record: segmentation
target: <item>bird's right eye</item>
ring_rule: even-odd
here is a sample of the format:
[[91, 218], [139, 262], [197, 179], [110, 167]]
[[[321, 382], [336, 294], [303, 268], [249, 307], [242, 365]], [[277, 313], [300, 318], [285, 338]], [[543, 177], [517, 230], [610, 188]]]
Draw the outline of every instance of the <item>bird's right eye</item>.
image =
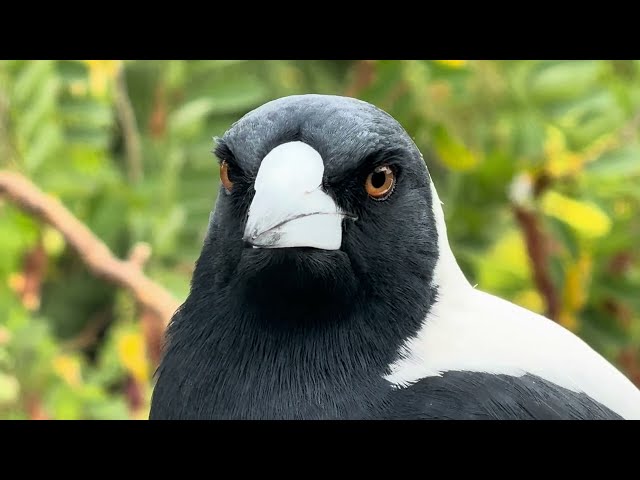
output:
[[233, 187], [233, 182], [231, 181], [229, 176], [230, 172], [230, 167], [227, 161], [223, 161], [220, 166], [220, 178], [223, 185], [226, 191], [230, 193]]

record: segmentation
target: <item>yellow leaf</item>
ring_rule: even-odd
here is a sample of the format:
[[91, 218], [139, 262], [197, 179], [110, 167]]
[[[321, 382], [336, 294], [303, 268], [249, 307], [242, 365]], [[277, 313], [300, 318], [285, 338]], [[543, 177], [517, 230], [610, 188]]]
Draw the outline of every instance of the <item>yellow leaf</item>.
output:
[[457, 69], [462, 68], [467, 64], [467, 60], [436, 60], [436, 62], [442, 65], [444, 65], [448, 67]]
[[575, 175], [581, 171], [585, 163], [584, 156], [567, 150], [565, 136], [562, 131], [549, 125], [547, 129], [544, 149], [547, 160], [545, 164], [545, 170], [553, 177], [558, 177]]
[[117, 342], [118, 355], [122, 364], [133, 377], [136, 381], [143, 382], [147, 382], [149, 378], [149, 367], [146, 352], [145, 342], [142, 334], [138, 332], [129, 332], [121, 335]]
[[89, 67], [89, 89], [94, 96], [101, 97], [105, 95], [107, 91], [109, 83], [116, 77], [121, 67], [122, 61], [118, 60], [85, 60], [84, 63]]
[[579, 234], [586, 238], [597, 238], [605, 235], [611, 230], [611, 221], [607, 214], [593, 204], [572, 199], [554, 191], [547, 191], [543, 196], [541, 200], [541, 206], [544, 213], [565, 223], [571, 227]]
[[548, 125], [546, 128], [546, 136], [544, 144], [544, 151], [547, 156], [553, 156], [566, 151], [566, 139], [564, 133], [559, 129], [553, 126]]
[[478, 274], [478, 280], [480, 285], [484, 288], [494, 291], [498, 291], [504, 288], [509, 288], [516, 282], [529, 280], [531, 273], [529, 259], [524, 239], [520, 230], [514, 228], [502, 234], [497, 241], [487, 253], [483, 255]]
[[536, 290], [531, 289], [527, 289], [518, 293], [513, 300], [514, 303], [534, 312], [542, 314], [545, 309], [544, 301], [540, 295]]
[[516, 229], [512, 229], [504, 234], [498, 242], [494, 246], [490, 256], [496, 260], [501, 259], [506, 264], [510, 265], [512, 270], [516, 272], [523, 277], [528, 276], [529, 270], [529, 260], [524, 239], [520, 231]]
[[592, 260], [589, 255], [583, 254], [578, 260], [567, 267], [565, 278], [565, 283], [563, 292], [565, 307], [569, 312], [575, 312], [581, 309], [584, 305], [588, 297], [588, 290], [591, 274]]
[[453, 137], [444, 127], [441, 126], [436, 128], [434, 135], [434, 146], [439, 157], [447, 167], [457, 171], [467, 171], [476, 167], [480, 161], [479, 155], [475, 153], [468, 148], [459, 140]]
[[546, 164], [546, 170], [551, 176], [556, 178], [566, 176], [572, 176], [578, 174], [582, 169], [585, 163], [583, 157], [577, 154], [565, 152], [564, 154], [555, 156], [551, 158], [549, 158]]
[[54, 358], [53, 365], [54, 372], [60, 377], [69, 385], [73, 387], [80, 386], [82, 382], [81, 375], [81, 368], [79, 360], [77, 358], [62, 354]]

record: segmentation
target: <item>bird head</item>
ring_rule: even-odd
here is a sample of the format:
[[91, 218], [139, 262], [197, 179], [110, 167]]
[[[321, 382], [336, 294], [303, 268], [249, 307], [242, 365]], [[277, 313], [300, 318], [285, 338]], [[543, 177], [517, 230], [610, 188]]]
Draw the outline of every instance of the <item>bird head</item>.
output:
[[367, 292], [369, 297], [389, 296], [399, 302], [415, 294], [414, 290], [430, 282], [438, 252], [429, 176], [422, 155], [401, 125], [388, 114], [368, 103], [350, 98], [320, 95], [299, 95], [275, 100], [251, 112], [238, 121], [218, 140], [215, 153], [220, 163], [220, 190], [210, 229], [210, 242], [221, 262], [217, 262], [224, 282], [244, 293], [244, 300], [262, 309], [269, 307], [279, 310], [281, 318], [287, 313], [300, 314], [294, 306], [326, 309], [332, 305], [340, 312], [361, 292]]
[[202, 254], [197, 265], [193, 285], [200, 288], [225, 288], [235, 293], [245, 307], [296, 323], [319, 317], [325, 322], [348, 316], [348, 312], [360, 302], [378, 301], [401, 309], [404, 302], [429, 303], [427, 297], [438, 255], [438, 237], [430, 178], [421, 153], [401, 125], [387, 113], [366, 102], [351, 98], [323, 95], [300, 95], [278, 99], [255, 109], [233, 124], [217, 142], [215, 154], [220, 163], [220, 189]]

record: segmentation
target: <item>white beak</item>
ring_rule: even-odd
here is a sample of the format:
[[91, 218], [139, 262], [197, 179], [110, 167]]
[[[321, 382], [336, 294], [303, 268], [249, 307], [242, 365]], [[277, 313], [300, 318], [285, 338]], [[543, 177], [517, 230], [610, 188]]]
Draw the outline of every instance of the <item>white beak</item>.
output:
[[255, 194], [249, 212], [243, 239], [256, 248], [310, 247], [328, 250], [336, 250], [340, 248], [342, 239], [342, 219], [346, 216], [338, 207], [332, 198], [321, 189], [324, 170], [324, 165], [320, 154], [307, 144], [297, 141], [279, 145], [266, 155], [262, 162], [255, 181]]

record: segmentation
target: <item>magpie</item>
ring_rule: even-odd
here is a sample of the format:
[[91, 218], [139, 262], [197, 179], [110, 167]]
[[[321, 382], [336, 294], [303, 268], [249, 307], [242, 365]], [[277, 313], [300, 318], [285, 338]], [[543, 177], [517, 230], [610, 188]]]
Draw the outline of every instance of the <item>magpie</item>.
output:
[[398, 121], [378, 107], [358, 99], [327, 95], [293, 95], [265, 103], [236, 121], [216, 143], [214, 152], [220, 164], [220, 185], [186, 300], [176, 311], [167, 330], [163, 356], [157, 371], [149, 419], [356, 419], [365, 420], [436, 419], [640, 419], [640, 391], [629, 379], [577, 336], [551, 320], [473, 287], [466, 279], [449, 245], [442, 206], [421, 152]]

